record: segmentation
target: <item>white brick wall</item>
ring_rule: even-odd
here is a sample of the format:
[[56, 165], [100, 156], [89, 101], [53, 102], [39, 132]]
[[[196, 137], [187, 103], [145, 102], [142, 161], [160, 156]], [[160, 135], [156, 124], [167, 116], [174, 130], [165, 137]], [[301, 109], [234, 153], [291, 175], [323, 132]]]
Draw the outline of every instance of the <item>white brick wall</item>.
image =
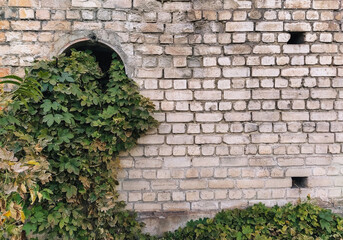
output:
[[[242, 206], [260, 201], [270, 204], [293, 201], [308, 194], [331, 202], [338, 212], [337, 201], [343, 198], [343, 163], [342, 158], [343, 144], [343, 47], [339, 45], [343, 40], [340, 9], [342, 5], [340, 0], [288, 0], [234, 1], [220, 0], [205, 4], [200, 1], [170, 1], [114, 0], [98, 1], [63, 0], [57, 1], [45, 0], [1, 1], [0, 9], [5, 11], [4, 18], [0, 20], [0, 76], [12, 73], [21, 75], [24, 67], [29, 65], [36, 59], [51, 57], [50, 50], [56, 53], [73, 41], [87, 37], [91, 30], [96, 34], [98, 39], [110, 45], [120, 53], [128, 71], [139, 85], [142, 94], [153, 100], [157, 111], [154, 115], [161, 123], [159, 127], [137, 141], [139, 145], [128, 153], [123, 153], [120, 190], [122, 199], [128, 203], [128, 207], [140, 212], [159, 211], [203, 211]], [[300, 191], [291, 188], [291, 177], [308, 177], [309, 188]], [[305, 32], [302, 44], [287, 44], [292, 32]]]

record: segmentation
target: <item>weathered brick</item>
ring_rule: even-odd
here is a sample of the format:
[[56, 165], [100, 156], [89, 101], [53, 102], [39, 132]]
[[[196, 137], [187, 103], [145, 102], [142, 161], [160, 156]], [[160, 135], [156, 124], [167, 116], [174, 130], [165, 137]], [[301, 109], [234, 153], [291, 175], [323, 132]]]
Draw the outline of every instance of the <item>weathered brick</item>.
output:
[[252, 99], [279, 99], [280, 97], [280, 91], [278, 90], [252, 90]]
[[105, 0], [103, 4], [103, 7], [106, 8], [112, 8], [116, 9], [120, 8], [118, 9], [124, 8], [122, 9], [131, 8], [132, 6], [132, 1], [130, 0]]
[[332, 67], [318, 67], [314, 68], [311, 68], [311, 72], [310, 70], [311, 76], [315, 77], [328, 76], [336, 76], [337, 72], [337, 69]]
[[155, 45], [144, 45], [137, 47], [137, 49], [136, 50], [141, 53], [145, 55], [161, 55], [163, 52], [163, 48], [161, 46]]
[[165, 53], [171, 55], [176, 55], [183, 56], [192, 55], [192, 47], [188, 47], [174, 46], [167, 46], [165, 49]]
[[224, 68], [223, 71], [223, 76], [228, 78], [239, 77], [249, 77], [250, 75], [250, 68], [240, 67], [234, 67], [230, 68]]
[[193, 77], [196, 78], [213, 78], [220, 77], [221, 75], [221, 68], [215, 67], [212, 67], [208, 68], [194, 68], [193, 71]]
[[221, 113], [196, 113], [195, 116], [196, 121], [199, 122], [220, 122], [223, 118], [223, 114]]
[[177, 189], [177, 182], [170, 179], [166, 180], [164, 180], [158, 179], [160, 180], [152, 181], [151, 184], [151, 188], [154, 190], [168, 190]]
[[268, 122], [279, 121], [280, 119], [280, 113], [278, 112], [253, 112], [252, 115], [252, 120], [255, 121]]
[[292, 182], [291, 178], [286, 178], [284, 179], [267, 179], [265, 182], [265, 187], [268, 188], [288, 188], [292, 187]]
[[294, 9], [307, 9], [311, 7], [311, 0], [285, 0], [284, 5], [285, 8]]
[[194, 94], [194, 98], [197, 100], [202, 100], [211, 101], [220, 100], [222, 95], [221, 91], [215, 91], [209, 90], [211, 91], [202, 90], [204, 91], [195, 91]]
[[162, 76], [162, 69], [154, 68], [147, 68], [145, 69], [138, 69], [137, 73], [137, 77], [140, 78], [161, 78]]
[[190, 209], [190, 203], [188, 202], [172, 202], [170, 203], [164, 203], [163, 206], [163, 210], [166, 211], [189, 211]]
[[305, 143], [307, 140], [307, 134], [299, 133], [288, 133], [284, 134], [281, 134], [280, 137], [280, 143]]
[[252, 76], [255, 77], [276, 77], [280, 75], [280, 69], [273, 67], [275, 68], [264, 68], [266, 67], [260, 68], [261, 67], [257, 68], [253, 67], [252, 70]]
[[0, 77], [4, 77], [5, 76], [10, 75], [10, 68], [8, 68], [0, 67]]
[[281, 76], [290, 77], [295, 77], [308, 76], [309, 72], [309, 68], [302, 67], [298, 67], [296, 68], [290, 68], [282, 69], [281, 72]]
[[181, 101], [191, 100], [193, 99], [193, 95], [192, 91], [188, 90], [181, 90], [177, 91], [173, 90], [174, 91], [166, 91], [165, 93], [165, 97], [167, 100], [176, 101]]
[[325, 176], [326, 177], [310, 177], [308, 180], [308, 187], [313, 187], [311, 188], [320, 187], [329, 187], [333, 186], [333, 180]]
[[163, 144], [164, 142], [164, 136], [162, 135], [148, 135], [144, 136], [140, 138], [139, 138], [137, 142], [140, 144]]
[[339, 7], [339, 1], [335, 0], [313, 0], [313, 8], [316, 9], [339, 9], [340, 5]]
[[214, 189], [226, 189], [233, 188], [234, 186], [234, 181], [232, 180], [226, 179], [224, 180], [211, 180], [208, 182], [209, 186], [209, 188]]
[[223, 141], [227, 144], [248, 144], [250, 141], [249, 136], [245, 135], [239, 135], [229, 134], [231, 135], [226, 135], [223, 137]]
[[189, 23], [174, 23], [172, 24], [166, 24], [165, 31], [165, 33], [175, 34], [186, 33], [190, 33], [194, 32], [194, 28], [193, 24]]
[[201, 201], [197, 202], [192, 202], [191, 204], [191, 208], [195, 210], [214, 210], [218, 209], [219, 205], [220, 204], [216, 201]]
[[99, 0], [72, 0], [72, 7], [90, 8], [97, 8], [101, 7], [101, 1]]
[[309, 119], [309, 112], [282, 112], [282, 120], [285, 121], [308, 121]]
[[225, 28], [227, 32], [250, 32], [254, 30], [254, 23], [252, 22], [227, 22], [226, 24], [226, 28]]
[[337, 53], [338, 51], [338, 47], [337, 45], [329, 44], [315, 44], [311, 46], [311, 52], [316, 53]]
[[311, 89], [311, 97], [314, 99], [335, 99], [337, 96], [337, 91], [336, 91], [333, 89]]
[[193, 113], [167, 113], [167, 122], [192, 122], [194, 118]]
[[237, 54], [235, 55], [250, 54], [252, 50], [252, 49], [249, 45], [241, 44], [231, 44], [233, 45], [225, 46], [224, 47], [224, 53], [228, 55], [232, 55]]
[[218, 135], [198, 135], [196, 136], [195, 137], [195, 144], [218, 144], [222, 142], [222, 137]]
[[281, 90], [281, 98], [284, 99], [308, 99], [309, 95], [309, 90], [307, 89], [292, 90], [288, 90], [284, 89], [286, 90]]
[[332, 162], [331, 161], [330, 157], [324, 156], [320, 156], [316, 157], [307, 157], [305, 161], [306, 163], [306, 165], [328, 165]]
[[168, 135], [166, 141], [167, 144], [175, 145], [180, 145], [193, 144], [194, 142], [194, 137], [191, 135]]
[[[43, 23], [42, 30], [47, 31], [66, 31], [71, 30], [71, 23], [67, 21], [50, 21]], [[75, 25], [77, 23], [74, 23], [74, 27]]]
[[332, 32], [333, 31], [339, 31], [340, 29], [340, 25], [332, 21], [333, 22], [315, 22], [313, 25], [313, 31], [320, 31], [318, 32], [328, 31]]
[[40, 22], [38, 21], [12, 21], [11, 24], [12, 29], [15, 30], [39, 30], [41, 26]]
[[250, 99], [251, 95], [251, 92], [248, 90], [226, 90], [228, 91], [224, 91], [224, 99], [231, 100], [241, 100]]
[[334, 133], [310, 133], [309, 136], [309, 143], [334, 143]]
[[208, 184], [207, 185], [207, 181], [203, 180], [184, 180], [180, 182], [180, 188], [182, 189], [191, 190], [202, 189], [206, 189]]
[[284, 25], [284, 29], [285, 31], [298, 32], [308, 32], [312, 30], [311, 25], [312, 24], [304, 22], [300, 22], [298, 23], [285, 23]]
[[276, 45], [262, 45], [258, 46], [255, 46], [253, 50], [253, 53], [258, 54], [267, 54], [280, 53], [281, 51], [280, 46]]
[[166, 68], [164, 71], [165, 75], [164, 73], [165, 78], [190, 78], [192, 74], [192, 73], [191, 69], [170, 68]]
[[335, 112], [311, 112], [310, 115], [310, 120], [313, 121], [332, 121], [337, 120], [337, 113]]
[[212, 167], [219, 166], [219, 158], [217, 157], [195, 157], [197, 158], [193, 158], [192, 162], [192, 166], [195, 167]]
[[134, 190], [132, 191], [139, 190], [148, 190], [150, 189], [149, 182], [145, 181], [141, 180], [143, 181], [124, 181], [123, 184], [123, 190]]
[[252, 143], [274, 143], [278, 142], [279, 136], [278, 138], [278, 134], [268, 134], [265, 133], [261, 134], [253, 134], [251, 135]]
[[251, 120], [251, 113], [247, 112], [232, 112], [230, 113], [225, 113], [224, 115], [225, 121], [232, 122], [252, 121]]
[[168, 158], [164, 158], [164, 166], [168, 168], [179, 168], [190, 167], [191, 165], [191, 159], [187, 157], [166, 157]]
[[270, 8], [281, 8], [282, 2], [281, 0], [261, 0], [257, 1], [254, 1], [256, 9], [257, 8], [265, 8], [269, 9]]
[[160, 159], [136, 159], [135, 162], [135, 168], [161, 168], [163, 163], [164, 162]]
[[[281, 157], [283, 158], [277, 158], [278, 165], [282, 167], [283, 166], [300, 166], [304, 165], [304, 159], [302, 158], [295, 158], [293, 157], [287, 158]], [[287, 175], [285, 176], [289, 176], [291, 175]], [[309, 169], [311, 173], [311, 171], [309, 168], [308, 171]]]
[[256, 31], [266, 32], [281, 31], [279, 32], [283, 31], [283, 22], [257, 22], [256, 25]]
[[194, 49], [194, 55], [218, 55], [222, 53], [222, 47], [216, 46], [195, 46]]
[[264, 186], [264, 181], [262, 180], [253, 179], [247, 180], [249, 179], [243, 179], [241, 180], [237, 180], [237, 187], [240, 188], [263, 188]]
[[0, 21], [0, 30], [8, 30], [10, 28], [10, 24], [9, 21], [5, 20], [1, 20], [3, 21]]
[[310, 46], [305, 44], [295, 44], [293, 45], [284, 45], [283, 47], [283, 51], [284, 53], [293, 54], [302, 54], [309, 53], [310, 51]]
[[71, 5], [71, 1], [69, 0], [41, 0], [41, 7], [46, 8], [65, 9], [70, 7]]
[[8, 2], [8, 6], [17, 7], [34, 7], [38, 6], [38, 1], [36, 0], [9, 0]]
[[249, 159], [249, 165], [252, 166], [272, 166], [276, 165], [276, 161], [272, 158], [254, 157]]

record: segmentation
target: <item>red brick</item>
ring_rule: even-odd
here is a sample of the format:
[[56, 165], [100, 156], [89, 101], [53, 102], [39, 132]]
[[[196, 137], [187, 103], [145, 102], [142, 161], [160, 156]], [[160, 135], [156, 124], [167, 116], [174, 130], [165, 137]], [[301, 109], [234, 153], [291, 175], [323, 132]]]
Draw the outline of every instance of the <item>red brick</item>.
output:
[[31, 7], [39, 5], [37, 4], [37, 0], [9, 0], [8, 5], [8, 6], [21, 7]]
[[10, 74], [10, 68], [0, 68], [0, 77], [3, 77]]
[[0, 21], [0, 30], [8, 30], [9, 28], [9, 21], [7, 21], [3, 20], [5, 21]]
[[71, 23], [66, 21], [50, 21], [48, 22], [44, 24], [43, 23], [43, 28], [41, 29], [46, 30], [70, 30], [71, 28]]

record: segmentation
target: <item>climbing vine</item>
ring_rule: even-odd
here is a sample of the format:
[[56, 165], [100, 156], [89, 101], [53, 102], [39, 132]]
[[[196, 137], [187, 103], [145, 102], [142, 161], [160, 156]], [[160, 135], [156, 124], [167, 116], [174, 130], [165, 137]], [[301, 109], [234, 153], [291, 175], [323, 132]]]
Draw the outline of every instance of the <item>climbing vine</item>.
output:
[[[23, 204], [25, 219], [22, 229], [25, 233], [23, 238], [43, 235], [45, 239], [128, 239], [145, 238], [141, 231], [141, 224], [135, 221], [135, 215], [123, 210], [125, 203], [117, 201], [118, 195], [116, 191], [117, 175], [120, 165], [118, 158], [120, 152], [129, 150], [136, 144], [136, 140], [150, 128], [158, 125], [151, 115], [154, 108], [153, 104], [146, 98], [140, 95], [136, 84], [126, 76], [122, 62], [115, 55], [108, 73], [103, 73], [93, 56], [88, 52], [72, 51], [71, 56], [62, 56], [52, 61], [39, 61], [27, 71], [26, 77], [36, 79], [42, 86], [43, 99], [38, 102], [29, 100], [26, 109], [22, 100], [14, 100], [0, 116], [0, 146], [14, 153], [13, 157], [22, 158], [28, 157], [27, 146], [35, 143], [35, 148], [40, 150], [34, 155], [46, 158], [49, 166], [49, 178], [44, 181], [38, 181], [37, 188], [44, 189], [45, 197], [40, 203], [30, 201], [25, 195], [17, 200]], [[6, 212], [10, 206], [6, 205], [3, 207]]]

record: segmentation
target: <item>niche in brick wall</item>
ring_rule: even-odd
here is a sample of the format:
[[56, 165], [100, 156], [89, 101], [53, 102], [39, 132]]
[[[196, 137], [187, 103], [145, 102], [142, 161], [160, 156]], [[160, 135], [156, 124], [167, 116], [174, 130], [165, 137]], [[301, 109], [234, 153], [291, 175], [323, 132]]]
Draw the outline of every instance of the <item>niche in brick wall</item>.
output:
[[289, 44], [301, 44], [305, 43], [305, 33], [303, 32], [290, 32], [290, 38], [288, 42], [286, 43]]
[[306, 177], [292, 177], [292, 188], [304, 188], [308, 187], [308, 178]]
[[83, 51], [90, 50], [96, 58], [103, 72], [107, 72], [110, 66], [112, 59], [112, 54], [116, 52], [113, 49], [106, 45], [100, 42], [89, 40], [85, 40], [87, 41], [76, 42], [78, 43], [73, 44], [63, 51], [67, 56], [71, 54], [71, 49], [74, 49], [78, 51]]
[[[78, 42], [71, 45], [63, 51], [67, 56], [71, 54], [71, 50], [74, 49], [78, 51], [85, 51], [90, 50], [95, 57], [103, 73], [105, 73], [101, 80], [100, 78], [101, 87], [104, 89], [108, 81], [108, 76], [107, 72], [109, 69], [112, 61], [112, 57], [113, 53], [116, 53], [113, 49], [108, 46], [107, 45], [97, 41], [95, 41], [96, 37], [94, 40], [90, 37], [91, 40], [87, 40]], [[118, 54], [117, 53], [117, 57], [120, 61], [121, 60]]]

